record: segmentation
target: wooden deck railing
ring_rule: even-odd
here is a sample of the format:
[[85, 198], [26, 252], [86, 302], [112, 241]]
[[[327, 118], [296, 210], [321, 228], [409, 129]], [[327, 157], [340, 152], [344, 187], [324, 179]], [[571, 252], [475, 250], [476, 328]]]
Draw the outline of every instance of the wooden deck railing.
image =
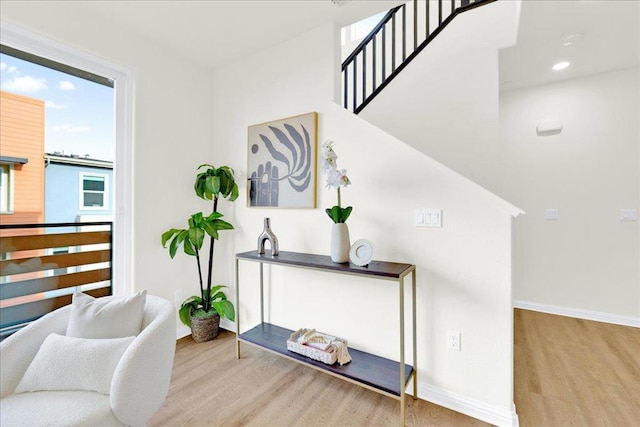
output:
[[0, 225], [0, 337], [4, 338], [30, 322], [58, 308], [70, 303], [72, 294], [77, 289], [96, 297], [112, 295], [112, 222], [92, 222], [87, 223], [30, 224], [16, 225]]

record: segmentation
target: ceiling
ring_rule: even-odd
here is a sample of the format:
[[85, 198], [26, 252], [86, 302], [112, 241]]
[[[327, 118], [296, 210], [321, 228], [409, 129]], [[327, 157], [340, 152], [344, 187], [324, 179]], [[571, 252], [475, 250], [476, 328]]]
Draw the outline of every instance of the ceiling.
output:
[[[340, 0], [338, 5], [331, 0], [213, 0], [167, 1], [157, 0], [111, 1], [96, 0], [72, 2], [87, 13], [100, 16], [204, 67], [214, 68], [274, 45], [332, 21], [341, 26], [347, 25], [385, 10], [403, 2], [399, 0]], [[640, 54], [640, 0], [523, 0], [517, 46], [500, 51], [500, 70], [501, 90], [507, 90], [594, 74], [605, 71], [638, 66]], [[571, 67], [561, 72], [553, 72], [550, 67], [561, 59], [571, 61]], [[569, 33], [579, 33], [583, 36], [572, 45], [563, 47], [563, 38]]]
[[[640, 2], [636, 0], [610, 0], [602, 1], [566, 0], [545, 1], [535, 0], [523, 0], [517, 46], [500, 51], [500, 75], [501, 89], [505, 91], [521, 87], [580, 77], [613, 70], [639, 66], [640, 52]], [[579, 33], [583, 35], [573, 45], [563, 46], [563, 40], [569, 33]], [[550, 68], [559, 61], [568, 61], [572, 64], [564, 71], [554, 71]]]
[[404, 2], [400, 0], [360, 0], [346, 1], [314, 0], [222, 0], [177, 1], [138, 0], [134, 1], [90, 1], [74, 2], [74, 6], [81, 7], [85, 11], [102, 17], [159, 45], [168, 48], [202, 66], [213, 68], [284, 41], [329, 22], [344, 26], [391, 8]]

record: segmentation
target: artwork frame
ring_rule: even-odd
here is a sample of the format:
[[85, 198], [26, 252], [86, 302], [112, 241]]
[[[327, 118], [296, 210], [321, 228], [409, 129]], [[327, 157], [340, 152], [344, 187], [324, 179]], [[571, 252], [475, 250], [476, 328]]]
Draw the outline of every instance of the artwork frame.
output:
[[311, 112], [249, 126], [248, 131], [247, 160], [247, 207], [291, 208], [316, 208], [317, 198], [317, 148], [318, 112]]

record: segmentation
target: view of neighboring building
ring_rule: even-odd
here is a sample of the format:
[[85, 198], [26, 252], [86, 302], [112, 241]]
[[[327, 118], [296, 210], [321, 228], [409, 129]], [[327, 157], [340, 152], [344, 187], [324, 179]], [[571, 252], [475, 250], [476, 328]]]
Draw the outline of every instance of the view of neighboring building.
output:
[[[45, 153], [45, 101], [1, 91], [0, 138], [0, 225], [11, 225], [101, 222], [111, 222], [114, 202], [111, 189], [113, 178], [113, 162], [59, 152]], [[0, 305], [3, 311], [0, 323], [0, 339], [12, 333], [24, 323], [35, 319], [68, 302], [59, 301], [61, 297], [68, 296], [74, 290], [110, 289], [110, 266], [109, 243], [87, 245], [68, 245], [68, 238], [64, 246], [53, 240], [28, 250], [21, 250], [4, 243], [0, 252], [0, 282], [3, 286], [3, 296]], [[0, 231], [1, 237], [110, 230], [110, 226], [72, 226], [66, 227], [54, 227], [7, 229]], [[68, 254], [87, 251], [108, 251], [89, 265], [79, 265], [72, 261], [61, 258]], [[79, 282], [64, 275], [95, 270], [89, 282]], [[78, 233], [78, 241], [83, 242]]]
[[45, 218], [47, 223], [57, 223], [103, 221], [112, 221], [113, 203], [113, 195], [111, 190], [113, 181], [113, 162], [89, 158], [88, 155], [83, 157], [56, 152], [44, 154], [45, 174]]
[[0, 167], [1, 171], [0, 184], [1, 193], [0, 204], [0, 221], [4, 224], [21, 224], [40, 223], [44, 222], [44, 189], [45, 171], [43, 159], [44, 151], [44, 139], [45, 101], [1, 91], [0, 112]]
[[1, 114], [0, 118], [2, 122], [0, 140], [0, 186], [1, 190], [0, 207], [1, 223], [6, 224], [21, 224], [98, 221], [112, 221], [113, 199], [111, 189], [113, 181], [113, 162], [91, 158], [87, 155], [65, 154], [61, 152], [44, 153], [45, 102], [40, 100], [2, 91]]

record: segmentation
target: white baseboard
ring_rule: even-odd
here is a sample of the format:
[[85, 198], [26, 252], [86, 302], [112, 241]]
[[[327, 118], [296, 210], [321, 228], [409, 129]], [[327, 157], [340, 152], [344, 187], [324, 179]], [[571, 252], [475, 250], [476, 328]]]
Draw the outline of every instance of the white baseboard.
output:
[[[418, 394], [419, 398], [478, 419], [492, 424], [497, 426], [512, 427], [519, 427], [519, 422], [514, 404], [511, 410], [506, 410], [474, 399], [441, 389], [431, 385], [418, 383]], [[235, 323], [221, 318], [220, 327], [235, 333], [236, 328]], [[181, 324], [178, 326], [177, 337], [180, 338], [190, 335], [191, 332], [189, 328]], [[412, 390], [412, 381], [408, 385], [407, 390]]]
[[190, 328], [185, 325], [181, 323], [178, 324], [176, 334], [177, 339], [180, 339], [187, 336], [191, 334], [191, 332]]
[[512, 427], [519, 427], [519, 422], [515, 407], [513, 404], [511, 410], [501, 408], [455, 393], [427, 384], [422, 384], [418, 382], [418, 396], [423, 399], [433, 403], [464, 414], [497, 426]]
[[220, 323], [220, 327], [231, 332], [235, 333], [236, 331], [236, 326], [235, 322], [233, 322], [225, 318], [226, 319], [221, 319]]
[[544, 304], [530, 302], [518, 300], [513, 300], [513, 307], [517, 308], [570, 317], [601, 322], [635, 327], [640, 329], [640, 318], [638, 317], [620, 315], [581, 309], [559, 306]]

